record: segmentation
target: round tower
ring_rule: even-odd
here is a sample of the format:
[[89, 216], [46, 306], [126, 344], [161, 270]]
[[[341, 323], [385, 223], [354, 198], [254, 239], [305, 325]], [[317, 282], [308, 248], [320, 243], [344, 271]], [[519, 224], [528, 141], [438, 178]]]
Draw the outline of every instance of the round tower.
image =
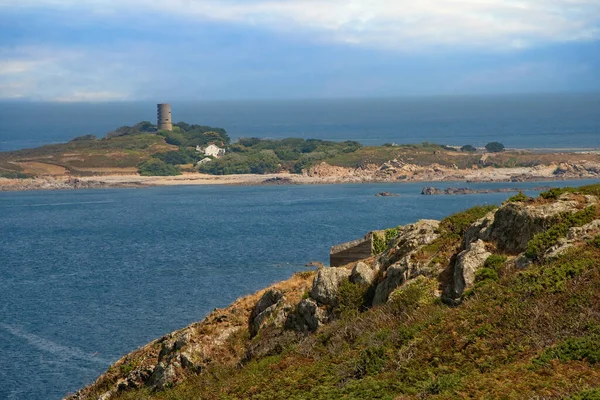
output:
[[171, 131], [173, 130], [172, 124], [171, 113], [171, 108], [170, 104], [157, 104], [157, 124], [158, 130], [162, 130]]

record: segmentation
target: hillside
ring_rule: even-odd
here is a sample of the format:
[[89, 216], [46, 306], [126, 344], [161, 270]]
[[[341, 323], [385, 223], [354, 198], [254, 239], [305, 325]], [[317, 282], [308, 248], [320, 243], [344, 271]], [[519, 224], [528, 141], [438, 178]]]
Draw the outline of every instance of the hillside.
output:
[[291, 279], [236, 301], [230, 307], [214, 311], [204, 320], [160, 338], [120, 359], [90, 386], [67, 398], [72, 399], [370, 399], [422, 399], [489, 398], [600, 399], [600, 184], [573, 189], [552, 189], [535, 199], [519, 194], [498, 207], [476, 207], [438, 221], [426, 220], [388, 230], [382, 252], [347, 266], [295, 274]]
[[[8, 152], [0, 152], [0, 179], [85, 177], [127, 175], [162, 176], [207, 174], [214, 175], [290, 173], [320, 178], [362, 181], [488, 180], [574, 179], [600, 176], [600, 153], [538, 153], [517, 150], [493, 152], [466, 146], [461, 149], [425, 142], [420, 144], [402, 145], [364, 146], [355, 141], [336, 142], [314, 139], [289, 138], [280, 140], [241, 138], [232, 144], [225, 129], [179, 122], [175, 124], [172, 132], [158, 130], [149, 122], [145, 121], [132, 126], [124, 126], [99, 139], [91, 135], [78, 137], [66, 143]], [[203, 146], [215, 144], [225, 149], [226, 153], [222, 158], [204, 160], [205, 156], [196, 150], [196, 146]], [[47, 186], [45, 181], [27, 185], [42, 188]], [[67, 184], [50, 184], [51, 187], [70, 186]], [[208, 161], [197, 166], [199, 160]], [[504, 171], [495, 179], [499, 171]]]

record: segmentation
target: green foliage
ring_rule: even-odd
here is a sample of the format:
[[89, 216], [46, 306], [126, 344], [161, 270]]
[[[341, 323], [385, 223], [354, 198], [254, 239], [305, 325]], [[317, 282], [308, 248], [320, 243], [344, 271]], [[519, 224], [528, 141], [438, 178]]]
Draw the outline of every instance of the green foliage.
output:
[[180, 165], [185, 164], [194, 163], [205, 157], [205, 156], [194, 150], [194, 149], [183, 148], [176, 151], [172, 151], [161, 153], [157, 153], [152, 156], [162, 161], [167, 164], [174, 165]]
[[138, 135], [146, 133], [155, 132], [157, 127], [148, 121], [143, 121], [133, 126], [123, 126], [119, 128], [114, 131], [107, 134], [106, 138], [112, 138], [116, 137], [125, 136]]
[[589, 244], [598, 248], [600, 248], [600, 235], [596, 235], [593, 239], [589, 241]]
[[485, 147], [488, 152], [494, 153], [503, 152], [505, 149], [504, 145], [502, 143], [498, 142], [491, 142], [487, 144], [486, 143]]
[[497, 272], [498, 272], [507, 260], [507, 257], [501, 255], [493, 254], [489, 256], [488, 256], [484, 263], [484, 267], [487, 268], [491, 269]]
[[475, 274], [475, 283], [490, 281], [497, 281], [499, 280], [499, 276], [497, 271], [493, 269], [484, 267], [484, 268], [479, 269]]
[[8, 171], [0, 170], [0, 176], [1, 178], [14, 179], [30, 179], [34, 177], [33, 175], [17, 171]]
[[536, 235], [528, 242], [525, 254], [528, 258], [535, 260], [539, 260], [543, 255], [547, 249], [556, 244], [560, 238], [565, 237], [571, 227], [581, 226], [594, 220], [597, 215], [597, 210], [595, 206], [591, 206], [574, 213], [566, 213], [557, 218], [558, 222], [545, 231]]
[[433, 395], [438, 394], [447, 393], [454, 394], [456, 389], [459, 387], [461, 379], [458, 375], [454, 374], [444, 374], [433, 378], [424, 384], [424, 393]]
[[355, 377], [362, 378], [368, 375], [375, 375], [381, 371], [385, 365], [388, 359], [384, 348], [379, 346], [375, 347], [368, 347], [360, 352], [355, 368]]
[[531, 293], [557, 293], [565, 291], [569, 281], [579, 276], [584, 272], [594, 268], [598, 261], [594, 255], [583, 252], [574, 257], [570, 252], [552, 263], [550, 268], [543, 268], [529, 269], [523, 272], [518, 276], [517, 285], [519, 289]]
[[526, 195], [521, 191], [518, 191], [520, 192], [516, 195], [512, 196], [507, 199], [507, 202], [526, 202], [532, 200], [532, 198]]
[[475, 147], [471, 145], [465, 145], [460, 148], [460, 151], [464, 152], [475, 153], [477, 151]]
[[443, 219], [440, 223], [440, 231], [452, 233], [452, 234], [461, 236], [465, 233], [467, 228], [476, 221], [484, 216], [491, 211], [495, 210], [498, 206], [489, 205], [484, 206], [476, 206], [462, 212], [457, 213]]
[[155, 158], [152, 158], [139, 164], [138, 168], [138, 172], [143, 176], [172, 176], [181, 174], [180, 170], [176, 166], [169, 165], [160, 160]]
[[401, 312], [406, 312], [406, 310], [412, 310], [422, 306], [433, 304], [436, 299], [435, 292], [439, 285], [436, 280], [421, 276], [397, 289], [390, 294], [388, 303], [392, 309]]
[[549, 365], [550, 361], [555, 359], [562, 362], [575, 361], [586, 361], [592, 364], [600, 362], [600, 335], [590, 335], [579, 338], [569, 338], [555, 346], [546, 350], [538, 357], [532, 360], [533, 366], [545, 366]]
[[596, 389], [585, 390], [569, 397], [567, 400], [600, 400], [600, 388], [596, 388]]
[[573, 193], [577, 190], [576, 189], [571, 187], [564, 187], [560, 188], [553, 188], [545, 192], [540, 193], [540, 197], [544, 199], [549, 199], [553, 200], [558, 198], [561, 195], [565, 193]]
[[353, 283], [348, 280], [344, 280], [340, 285], [337, 297], [337, 305], [335, 311], [339, 314], [344, 315], [348, 313], [359, 312], [365, 311], [371, 303], [374, 295], [374, 287], [367, 285], [362, 285]]
[[379, 254], [386, 250], [389, 245], [390, 245], [392, 240], [398, 235], [400, 226], [395, 228], [391, 228], [384, 230], [383, 234], [377, 232], [373, 232], [373, 245], [372, 254]]
[[281, 168], [280, 160], [276, 156], [273, 151], [265, 150], [257, 153], [245, 154], [232, 153], [208, 163], [204, 164], [199, 167], [200, 172], [217, 175], [238, 174], [262, 174], [278, 172]]

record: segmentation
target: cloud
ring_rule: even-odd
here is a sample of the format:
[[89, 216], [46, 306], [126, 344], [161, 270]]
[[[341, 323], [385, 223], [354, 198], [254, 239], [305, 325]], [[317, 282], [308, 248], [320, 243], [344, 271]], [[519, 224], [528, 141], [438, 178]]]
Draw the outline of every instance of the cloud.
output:
[[[111, 55], [105, 54], [99, 51], [65, 49], [54, 47], [25, 46], [13, 49], [0, 51], [0, 82], [0, 98], [27, 98], [41, 100], [72, 101], [92, 101], [125, 100], [130, 98], [130, 91], [125, 81], [135, 82], [135, 73], [127, 74], [119, 63], [104, 63], [97, 60], [108, 60]], [[110, 79], [116, 77], [120, 79]]]
[[84, 2], [69, 0], [6, 0], [4, 5], [17, 8], [48, 7], [78, 10], [97, 16], [117, 15], [124, 12], [132, 13], [150, 11], [158, 18], [162, 15], [176, 16], [185, 19], [226, 21], [295, 35], [311, 34], [322, 40], [365, 46], [411, 51], [433, 48], [484, 48], [490, 50], [518, 50], [544, 44], [596, 40], [600, 38], [600, 1], [595, 0], [337, 0], [172, 0], [159, 2], [151, 0], [89, 0]]

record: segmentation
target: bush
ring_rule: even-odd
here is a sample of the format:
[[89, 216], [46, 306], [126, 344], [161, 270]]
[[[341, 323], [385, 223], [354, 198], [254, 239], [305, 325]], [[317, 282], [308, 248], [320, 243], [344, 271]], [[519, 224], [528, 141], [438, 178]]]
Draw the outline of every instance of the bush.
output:
[[491, 142], [487, 144], [486, 145], [485, 147], [488, 152], [494, 153], [501, 152], [505, 150], [505, 148], [503, 144], [498, 142]]
[[460, 148], [460, 151], [465, 152], [473, 153], [477, 151], [475, 147], [471, 145], [465, 145]]
[[145, 161], [138, 165], [138, 172], [143, 176], [172, 176], [181, 174], [180, 169], [174, 166], [169, 165], [160, 160], [155, 158], [152, 158], [146, 161]]
[[516, 195], [512, 196], [507, 199], [507, 202], [526, 202], [532, 200], [532, 198], [526, 195], [521, 191], [518, 191], [520, 192]]
[[546, 350], [538, 357], [531, 361], [536, 366], [547, 366], [551, 360], [556, 359], [562, 362], [575, 361], [586, 361], [592, 364], [600, 363], [600, 336], [596, 335], [592, 335], [581, 338], [569, 338], [563, 342], [552, 348]]
[[548, 190], [548, 191], [540, 193], [540, 197], [544, 199], [548, 199], [555, 200], [561, 195], [565, 193], [573, 193], [577, 190], [576, 189], [571, 187], [565, 187], [561, 188], [553, 188]]

